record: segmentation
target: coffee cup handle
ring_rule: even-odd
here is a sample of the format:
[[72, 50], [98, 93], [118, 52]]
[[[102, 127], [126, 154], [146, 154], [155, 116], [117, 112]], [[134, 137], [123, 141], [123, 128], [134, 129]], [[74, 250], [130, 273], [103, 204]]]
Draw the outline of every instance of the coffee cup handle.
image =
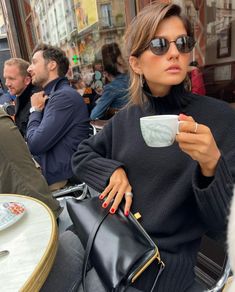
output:
[[180, 124], [181, 124], [185, 121], [178, 121], [177, 128], [177, 133], [175, 134], [179, 134], [180, 133], [179, 126], [180, 128]]

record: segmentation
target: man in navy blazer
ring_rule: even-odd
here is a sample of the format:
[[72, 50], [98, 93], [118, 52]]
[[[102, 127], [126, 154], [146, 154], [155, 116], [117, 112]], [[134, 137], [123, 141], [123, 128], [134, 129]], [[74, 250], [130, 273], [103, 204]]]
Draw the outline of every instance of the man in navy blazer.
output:
[[73, 175], [70, 161], [73, 154], [82, 140], [88, 137], [89, 131], [89, 118], [87, 108], [82, 98], [77, 91], [72, 88], [65, 76], [69, 68], [69, 60], [61, 49], [49, 45], [41, 44], [36, 47], [33, 53], [32, 62], [28, 69], [31, 76], [33, 85], [39, 86], [43, 90], [31, 96], [31, 106], [29, 119], [26, 136], [28, 145], [31, 152], [42, 168], [42, 172], [46, 179], [52, 191], [65, 186], [67, 182]]

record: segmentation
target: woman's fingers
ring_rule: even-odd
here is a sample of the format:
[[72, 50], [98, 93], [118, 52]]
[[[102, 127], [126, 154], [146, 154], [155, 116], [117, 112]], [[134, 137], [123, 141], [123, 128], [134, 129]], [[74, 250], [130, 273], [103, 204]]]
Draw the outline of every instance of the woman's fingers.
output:
[[[130, 209], [132, 203], [132, 199], [130, 195], [131, 191], [131, 187], [125, 172], [122, 168], [117, 168], [113, 173], [110, 178], [110, 181], [108, 185], [100, 195], [99, 198], [102, 199], [106, 198], [105, 199], [102, 205], [105, 208], [109, 207], [110, 209], [110, 213], [114, 214], [116, 211], [124, 196], [127, 197], [126, 198], [125, 209], [124, 208], [125, 215], [129, 215]], [[125, 194], [130, 194], [128, 195], [125, 196]]]
[[203, 124], [199, 124], [190, 117], [186, 118], [181, 120], [179, 129], [179, 133], [176, 137], [176, 141], [178, 142], [180, 148], [194, 160], [195, 160], [200, 164], [202, 173], [206, 176], [214, 176], [216, 166], [221, 154], [217, 146], [213, 136], [209, 128]]
[[125, 199], [126, 201], [124, 210], [124, 214], [127, 216], [128, 216], [130, 212], [130, 208], [133, 200], [133, 194], [130, 190], [126, 192], [125, 195]]
[[189, 116], [182, 114], [179, 115], [179, 120], [182, 121], [192, 121], [193, 123], [194, 120], [192, 116]]
[[[123, 188], [121, 190], [120, 188], [116, 195], [113, 202], [111, 207], [110, 209], [110, 213], [114, 214], [118, 208], [119, 206], [119, 205], [123, 199], [124, 196], [126, 201], [124, 211], [125, 215], [128, 215], [130, 210], [130, 207], [132, 202], [132, 198], [129, 197], [131, 196], [126, 196], [126, 194], [131, 193], [126, 191], [127, 188]], [[131, 188], [129, 187], [128, 187], [129, 190]]]
[[179, 133], [184, 132], [189, 133], [196, 134], [200, 133], [201, 125], [195, 122], [185, 122], [181, 121], [179, 127]]
[[99, 197], [100, 199], [104, 199], [109, 193], [112, 189], [113, 187], [110, 183], [103, 191], [100, 195]]

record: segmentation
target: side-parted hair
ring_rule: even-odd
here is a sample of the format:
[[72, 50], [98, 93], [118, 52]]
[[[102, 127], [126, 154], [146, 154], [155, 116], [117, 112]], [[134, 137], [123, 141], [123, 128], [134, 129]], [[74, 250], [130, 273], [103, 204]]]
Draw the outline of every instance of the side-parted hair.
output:
[[[188, 18], [182, 12], [181, 7], [175, 4], [167, 4], [155, 2], [142, 9], [132, 21], [129, 26], [125, 34], [126, 54], [127, 60], [131, 56], [139, 57], [148, 47], [151, 41], [155, 36], [158, 27], [161, 21], [170, 17], [175, 16], [179, 17], [182, 21], [185, 27], [188, 36], [193, 36], [193, 30], [190, 22]], [[132, 103], [142, 105], [143, 103], [143, 96], [141, 86], [140, 76], [132, 70], [130, 66], [130, 86], [129, 90]]]
[[19, 69], [20, 75], [24, 77], [30, 76], [31, 75], [27, 72], [28, 66], [29, 68], [30, 63], [21, 58], [11, 58], [9, 59], [4, 62], [4, 67], [5, 65], [9, 66], [13, 66], [13, 65], [18, 67]]
[[59, 77], [63, 77], [67, 74], [69, 67], [69, 61], [64, 51], [57, 47], [45, 44], [38, 44], [33, 51], [32, 55], [39, 51], [42, 51], [43, 58], [44, 58], [46, 62], [52, 61], [52, 60], [56, 62], [58, 67], [58, 73]]

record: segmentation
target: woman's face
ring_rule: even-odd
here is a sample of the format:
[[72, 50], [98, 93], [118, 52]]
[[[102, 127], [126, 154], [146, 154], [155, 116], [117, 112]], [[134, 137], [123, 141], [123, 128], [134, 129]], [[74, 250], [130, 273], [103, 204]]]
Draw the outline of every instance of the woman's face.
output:
[[171, 42], [169, 49], [164, 55], [156, 55], [149, 49], [145, 50], [138, 58], [134, 57], [130, 57], [130, 64], [133, 70], [138, 74], [143, 74], [146, 81], [153, 95], [158, 96], [162, 96], [166, 95], [169, 91], [172, 85], [180, 84], [184, 79], [186, 75], [190, 57], [190, 53], [180, 53], [177, 48], [174, 42], [170, 41], [175, 41], [178, 37], [183, 35], [187, 35], [187, 33], [183, 23], [180, 18], [176, 16], [172, 16], [162, 21], [159, 25], [154, 37], [163, 37]]

